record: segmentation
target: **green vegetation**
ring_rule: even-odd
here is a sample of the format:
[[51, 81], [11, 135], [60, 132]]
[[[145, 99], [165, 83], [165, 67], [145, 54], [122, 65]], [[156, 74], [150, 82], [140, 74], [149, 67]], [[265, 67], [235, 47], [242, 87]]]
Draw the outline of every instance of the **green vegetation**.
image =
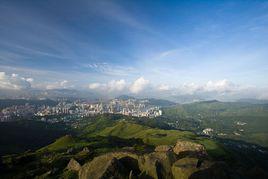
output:
[[[230, 138], [235, 139], [242, 140], [262, 145], [263, 146], [268, 146], [267, 136], [268, 136], [268, 104], [255, 104], [236, 102], [230, 102], [208, 101], [206, 102], [200, 102], [175, 106], [163, 109], [163, 115], [162, 119], [166, 121], [174, 127], [179, 129], [190, 130], [201, 133], [203, 129], [208, 128], [214, 129], [213, 135], [216, 136], [221, 133], [223, 133], [226, 135], [220, 137]], [[244, 123], [243, 125], [238, 125], [237, 122]]]
[[160, 145], [173, 145], [175, 144], [177, 140], [181, 139], [182, 140], [188, 140], [199, 143], [204, 145], [206, 149], [212, 156], [216, 157], [220, 157], [226, 155], [226, 153], [222, 147], [217, 143], [216, 142], [206, 138], [199, 137], [194, 134], [191, 132], [186, 131], [170, 130], [166, 130], [148, 127], [125, 121], [120, 121], [111, 127], [108, 127], [100, 131], [98, 131], [94, 133], [87, 134], [88, 137], [97, 136], [114, 136], [127, 139], [135, 138], [138, 139], [142, 139], [143, 142], [147, 144], [155, 146]]
[[160, 106], [164, 107], [177, 105], [176, 104], [176, 103], [166, 100], [161, 99], [149, 98], [148, 100], [150, 105]]
[[89, 144], [85, 141], [77, 139], [79, 138], [72, 137], [71, 135], [67, 135], [58, 139], [53, 143], [45, 147], [38, 150], [39, 152], [48, 151], [57, 151], [69, 148], [83, 148], [81, 147], [86, 146]]
[[[177, 140], [188, 141], [204, 145], [210, 159], [215, 160], [226, 160], [231, 166], [244, 158], [253, 166], [258, 165], [260, 161], [262, 166], [266, 166], [267, 157], [263, 157], [262, 153], [257, 154], [249, 150], [244, 153], [238, 148], [232, 152], [225, 145], [213, 139], [197, 135], [189, 131], [175, 130], [167, 125], [164, 120], [167, 116], [166, 112], [169, 110], [180, 113], [173, 118], [168, 119], [167, 122], [180, 119], [180, 115], [185, 117], [185, 120], [191, 119], [194, 121], [210, 119], [199, 116], [199, 111], [195, 108], [190, 108], [194, 116], [188, 116], [190, 113], [181, 106], [171, 108], [165, 109], [165, 117], [154, 119], [138, 118], [127, 116], [107, 114], [94, 116], [71, 122], [67, 126], [63, 124], [48, 124], [44, 122], [28, 121], [22, 121], [0, 124], [0, 131], [4, 137], [0, 138], [5, 150], [4, 153], [8, 153], [6, 150], [10, 148], [23, 150], [32, 149], [32, 151], [27, 151], [20, 154], [15, 154], [2, 156], [0, 163], [0, 178], [34, 178], [36, 175], [44, 178], [77, 178], [77, 172], [67, 170], [66, 167], [72, 157], [82, 165], [90, 161], [95, 157], [109, 152], [120, 151], [130, 151], [139, 154], [147, 154], [152, 152], [157, 145], [174, 145]], [[222, 115], [226, 113], [219, 104], [220, 111], [217, 117], [219, 121], [225, 120]], [[266, 138], [266, 133], [258, 133], [257, 129], [254, 134], [253, 138]], [[219, 102], [210, 102], [212, 103], [204, 104], [204, 109], [208, 106], [212, 106], [214, 113], [216, 110], [214, 104]], [[209, 109], [201, 115], [210, 116]], [[25, 144], [24, 148], [15, 146]], [[210, 120], [206, 124], [214, 124]], [[262, 119], [260, 116], [259, 120], [264, 120], [264, 115]], [[49, 141], [43, 141], [49, 137]], [[194, 115], [200, 118], [195, 119]], [[232, 146], [236, 145], [235, 140]], [[10, 138], [10, 143], [6, 140]], [[195, 114], [193, 109], [197, 110]], [[228, 120], [232, 120], [231, 116]], [[237, 118], [233, 117], [233, 121]], [[225, 125], [228, 126], [226, 121]]]

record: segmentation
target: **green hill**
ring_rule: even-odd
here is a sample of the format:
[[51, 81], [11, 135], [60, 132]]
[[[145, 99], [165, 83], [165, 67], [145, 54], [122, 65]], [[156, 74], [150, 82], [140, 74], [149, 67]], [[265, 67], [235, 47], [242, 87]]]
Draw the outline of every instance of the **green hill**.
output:
[[230, 102], [208, 101], [200, 102], [175, 106], [166, 108], [163, 109], [163, 120], [169, 123], [174, 127], [179, 129], [190, 130], [201, 133], [203, 129], [208, 128], [212, 128], [214, 131], [213, 135], [218, 137], [218, 134], [224, 134], [224, 138], [229, 138], [247, 141], [248, 142], [252, 142], [264, 146], [268, 146], [268, 104], [257, 104], [237, 102]]
[[[99, 116], [90, 117], [80, 121], [78, 126], [75, 121], [72, 134], [64, 135], [45, 146], [35, 151], [30, 151], [19, 154], [3, 156], [0, 161], [0, 178], [33, 178], [40, 175], [44, 178], [59, 178], [73, 176], [77, 178], [78, 173], [73, 171], [67, 170], [66, 167], [71, 159], [76, 160], [79, 164], [83, 165], [99, 156], [110, 152], [115, 153], [120, 152], [127, 153], [131, 152], [136, 155], [148, 156], [153, 152], [155, 147], [161, 145], [170, 145], [174, 146], [177, 140], [186, 141], [203, 144], [209, 156], [209, 160], [216, 161], [224, 161], [231, 165], [238, 167], [242, 166], [240, 162], [244, 158], [246, 166], [242, 167], [250, 167], [259, 166], [265, 168], [267, 161], [264, 154], [253, 150], [248, 152], [240, 151], [239, 145], [234, 151], [229, 150], [225, 145], [207, 137], [202, 137], [188, 131], [172, 130], [162, 129], [154, 123], [149, 122], [148, 126], [146, 122], [140, 123], [140, 119], [118, 115], [97, 115]], [[234, 141], [229, 145], [234, 146], [238, 144]], [[240, 143], [244, 146], [246, 144]], [[226, 143], [227, 141], [222, 141]]]
[[89, 145], [89, 143], [83, 140], [77, 138], [70, 135], [66, 135], [62, 137], [61, 137], [51, 144], [38, 150], [39, 152], [48, 151], [57, 151], [70, 148], [83, 148], [81, 147]]
[[126, 139], [136, 138], [137, 139], [142, 139], [144, 143], [151, 145], [157, 146], [158, 145], [174, 145], [178, 139], [192, 141], [198, 143], [203, 144], [208, 152], [210, 154], [215, 157], [218, 157], [226, 155], [226, 153], [222, 147], [216, 142], [206, 138], [196, 136], [196, 135], [191, 132], [186, 131], [170, 130], [166, 130], [148, 127], [129, 122], [125, 121], [119, 121], [114, 125], [110, 127], [108, 127], [100, 131], [86, 135], [89, 137], [96, 136], [114, 136]]

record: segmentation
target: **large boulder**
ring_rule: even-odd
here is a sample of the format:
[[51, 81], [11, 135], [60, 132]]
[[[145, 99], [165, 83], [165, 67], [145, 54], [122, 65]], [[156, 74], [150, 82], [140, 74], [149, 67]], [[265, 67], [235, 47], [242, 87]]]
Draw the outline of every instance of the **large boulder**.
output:
[[176, 157], [174, 153], [172, 152], [152, 152], [154, 153], [146, 154], [141, 158], [139, 160], [139, 165], [140, 169], [148, 175], [154, 178], [162, 178], [167, 179], [172, 178], [171, 168], [172, 164], [176, 161]]
[[206, 168], [210, 167], [211, 163], [207, 161], [201, 161], [200, 159], [189, 157], [185, 157], [175, 162], [172, 166], [172, 170], [173, 178], [176, 179], [187, 179], [194, 173], [200, 170], [206, 169]]
[[91, 178], [98, 179], [114, 177], [115, 178], [125, 178], [129, 176], [131, 171], [132, 171], [131, 176], [134, 176], [139, 174], [140, 173], [138, 163], [138, 156], [134, 154], [127, 152], [113, 152], [115, 153], [110, 153], [106, 154], [96, 157], [90, 162], [89, 162], [82, 166], [81, 170], [79, 172], [79, 178], [82, 179], [86, 179]]
[[155, 152], [171, 152], [172, 151], [172, 147], [168, 145], [159, 145], [161, 146], [157, 146], [155, 149]]
[[188, 141], [181, 141], [179, 140], [173, 148], [173, 151], [174, 153], [183, 157], [188, 156], [203, 157], [207, 156], [207, 153], [204, 146], [200, 144], [195, 143]]
[[176, 160], [176, 155], [172, 152], [155, 152], [139, 156], [135, 154], [128, 152], [115, 152], [111, 153], [96, 157], [91, 161], [82, 166], [81, 170], [79, 172], [79, 178], [83, 179], [90, 178], [98, 179], [103, 178], [108, 178], [111, 176], [116, 176], [116, 178], [125, 177], [129, 177], [133, 178], [137, 177], [142, 178], [162, 178], [167, 179], [172, 178], [171, 166]]
[[81, 169], [81, 165], [74, 159], [72, 158], [69, 162], [66, 168], [69, 170], [78, 171]]

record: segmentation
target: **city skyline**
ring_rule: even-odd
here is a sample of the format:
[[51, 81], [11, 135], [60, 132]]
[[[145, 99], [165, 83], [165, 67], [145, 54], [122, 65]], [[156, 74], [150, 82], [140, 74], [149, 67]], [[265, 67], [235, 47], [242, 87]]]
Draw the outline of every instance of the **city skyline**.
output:
[[0, 4], [0, 91], [42, 89], [40, 90], [69, 89], [87, 91], [102, 96], [113, 97], [124, 94], [145, 97], [156, 97], [168, 99], [183, 96], [191, 96], [201, 99], [235, 100], [242, 98], [268, 99], [268, 60], [268, 1], [168, 1], [83, 1], [45, 1], [10, 1], [2, 0]]

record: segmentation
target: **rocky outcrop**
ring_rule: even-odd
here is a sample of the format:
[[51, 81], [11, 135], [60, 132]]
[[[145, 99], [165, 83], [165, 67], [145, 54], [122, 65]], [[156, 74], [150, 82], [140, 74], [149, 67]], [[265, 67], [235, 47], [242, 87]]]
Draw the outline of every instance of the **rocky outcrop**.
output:
[[69, 170], [78, 171], [81, 169], [81, 165], [74, 159], [72, 158], [69, 162], [66, 168]]
[[[165, 145], [155, 147], [155, 152], [139, 155], [132, 152], [112, 152], [96, 157], [91, 161], [83, 165], [79, 171], [79, 179], [85, 179], [92, 178], [96, 179], [111, 178], [146, 178], [177, 179], [200, 178], [211, 178], [210, 176], [222, 178], [232, 176], [236, 176], [224, 165], [211, 162], [200, 156], [206, 155], [205, 149], [202, 145], [186, 141], [178, 141], [176, 145], [173, 148]], [[185, 156], [182, 156], [182, 152]], [[197, 154], [197, 158], [194, 154]]]
[[176, 157], [173, 152], [152, 152], [154, 153], [147, 154], [140, 158], [139, 163], [139, 165], [142, 171], [145, 171], [146, 173], [154, 178], [171, 178], [172, 175], [171, 170], [172, 163], [176, 161]]
[[118, 178], [123, 177], [127, 177], [131, 176], [133, 178], [144, 175], [145, 176], [150, 176], [154, 178], [171, 178], [172, 176], [171, 169], [172, 163], [176, 161], [176, 155], [172, 152], [155, 152], [139, 156], [135, 154], [128, 152], [113, 152], [115, 153], [110, 153], [94, 158], [91, 162], [87, 163], [83, 166], [79, 172], [79, 178], [101, 178], [111, 176], [117, 176]]
[[138, 170], [138, 159], [139, 157], [135, 154], [127, 152], [113, 152], [115, 153], [110, 153], [106, 154], [96, 157], [90, 162], [89, 162], [82, 166], [81, 170], [79, 172], [79, 178], [81, 179], [85, 179], [90, 178], [99, 179], [111, 176], [115, 176], [118, 178], [129, 176], [130, 171], [135, 169], [136, 167]]
[[155, 152], [171, 152], [172, 151], [172, 147], [168, 145], [159, 145], [161, 146], [157, 146], [155, 149]]
[[207, 153], [204, 146], [200, 144], [195, 143], [188, 141], [181, 141], [179, 140], [173, 148], [173, 152], [178, 155], [183, 156], [181, 157], [188, 156], [203, 157], [207, 156]]
[[198, 171], [201, 170], [206, 169], [210, 167], [211, 163], [207, 161], [201, 161], [200, 159], [187, 157], [185, 158], [183, 158], [175, 162], [172, 166], [172, 174], [174, 178], [175, 179], [188, 179], [193, 173]]

